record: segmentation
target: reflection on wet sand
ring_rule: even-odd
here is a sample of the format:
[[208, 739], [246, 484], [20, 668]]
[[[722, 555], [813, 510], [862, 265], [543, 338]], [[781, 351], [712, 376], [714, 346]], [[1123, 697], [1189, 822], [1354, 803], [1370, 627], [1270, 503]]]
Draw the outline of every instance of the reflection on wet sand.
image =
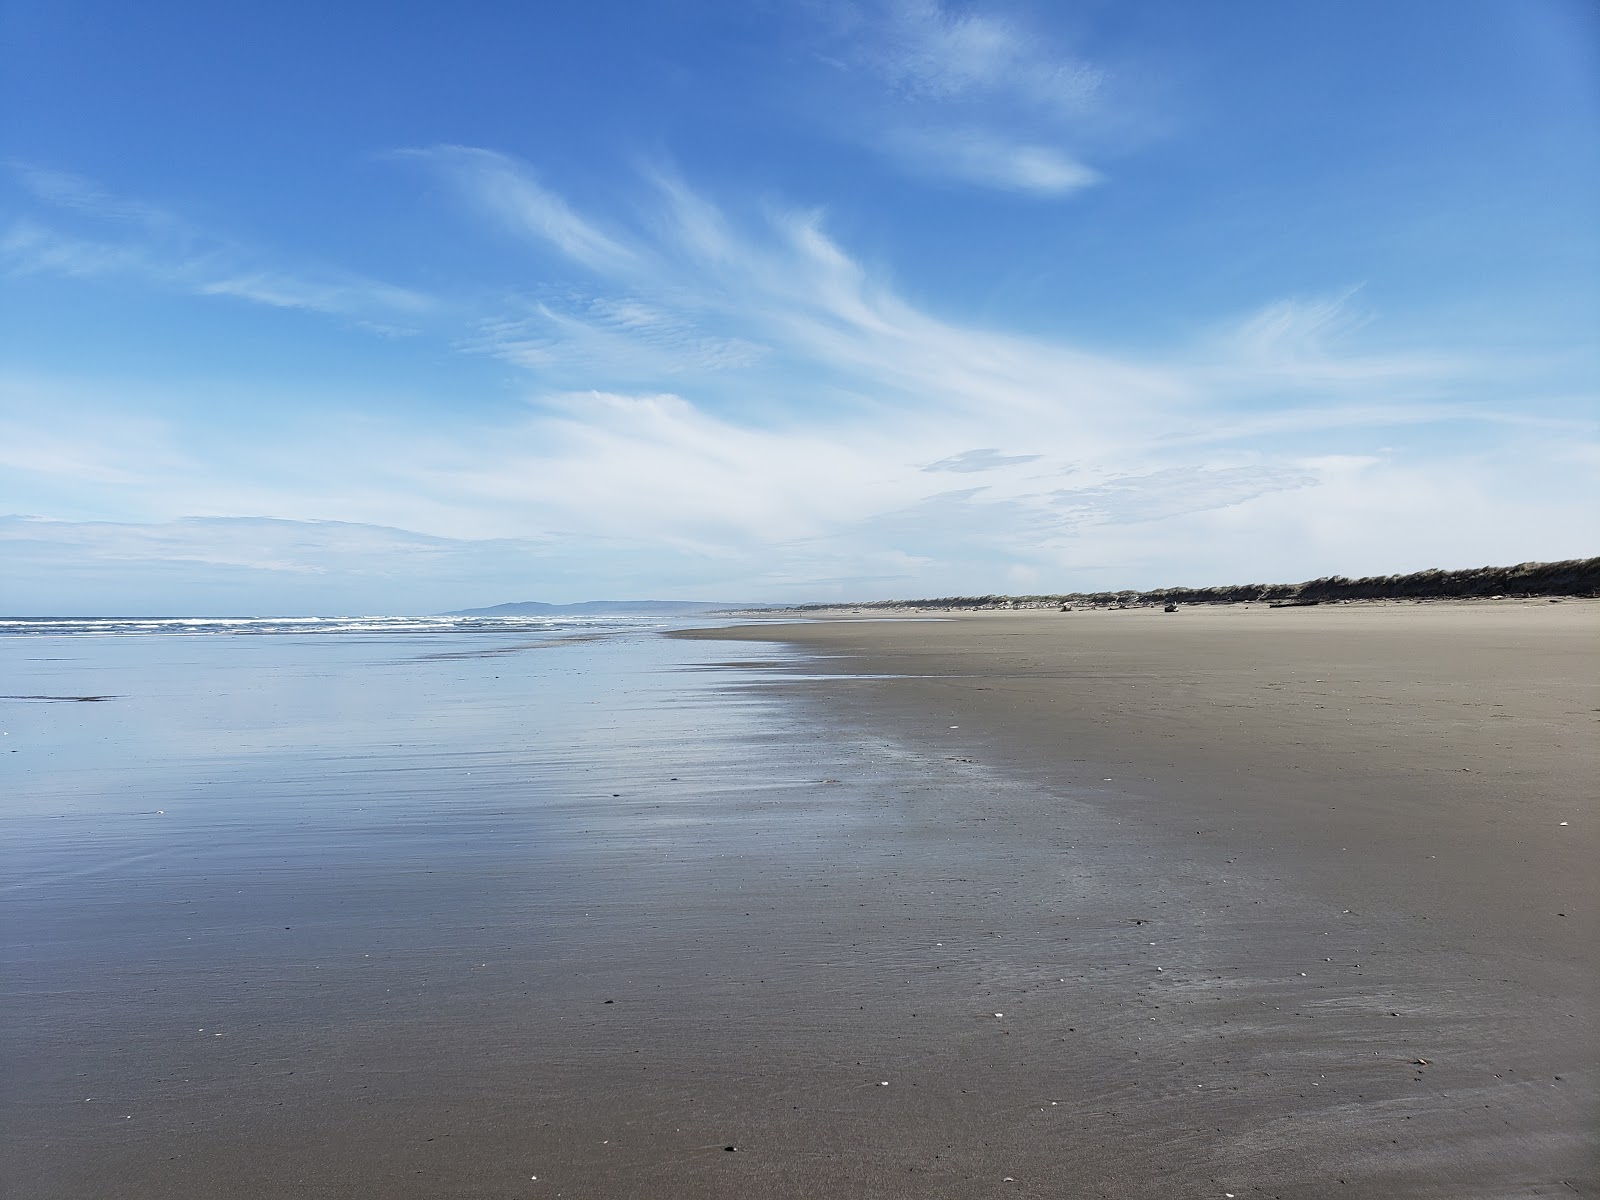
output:
[[[5, 1164], [19, 1196], [529, 1196], [992, 1195], [1503, 1195], [1509, 1178], [1584, 1180], [1592, 1043], [1581, 958], [1467, 937], [1426, 907], [1345, 902], [1283, 868], [1298, 860], [1212, 823], [1181, 827], [1135, 774], [1068, 785], [999, 734], [1025, 721], [1004, 696], [1034, 676], [990, 649], [992, 678], [949, 656], [937, 668], [877, 642], [846, 659], [627, 635], [526, 654], [419, 658], [477, 647], [404, 638], [124, 638], [48, 649], [0, 640], [7, 675], [28, 693], [117, 692], [117, 704], [6, 706], [5, 913]], [[1088, 743], [1057, 743], [1050, 761], [1088, 770]]]

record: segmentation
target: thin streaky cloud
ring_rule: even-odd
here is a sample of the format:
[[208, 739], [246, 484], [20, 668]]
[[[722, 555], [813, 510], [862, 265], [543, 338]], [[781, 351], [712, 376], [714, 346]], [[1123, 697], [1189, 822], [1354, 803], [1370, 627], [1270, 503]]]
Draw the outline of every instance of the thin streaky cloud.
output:
[[151, 277], [159, 274], [149, 255], [136, 246], [118, 245], [65, 235], [31, 220], [22, 219], [12, 222], [0, 240], [0, 262], [9, 274], [22, 275], [38, 273], [80, 278], [124, 272], [136, 273]]
[[1006, 455], [996, 448], [980, 448], [963, 452], [929, 464], [920, 469], [925, 472], [944, 472], [971, 473], [986, 472], [1040, 460], [1043, 456], [1038, 454]]
[[[832, 32], [839, 56], [826, 58], [868, 85], [868, 93], [836, 127], [840, 136], [881, 153], [906, 172], [927, 179], [958, 180], [970, 185], [1041, 198], [1062, 198], [1100, 181], [1100, 173], [1082, 162], [1068, 144], [1103, 117], [1106, 74], [1102, 69], [1060, 48], [1012, 16], [979, 8], [957, 10], [933, 0], [894, 0], [848, 7]], [[832, 104], [827, 88], [817, 98], [822, 112]]]
[[884, 144], [913, 171], [933, 178], [946, 178], [1007, 191], [1050, 197], [1066, 196], [1102, 181], [1100, 174], [1055, 147], [1016, 141], [979, 129], [901, 131], [887, 135]]
[[571, 259], [595, 270], [628, 266], [636, 257], [635, 251], [618, 242], [575, 213], [562, 198], [541, 185], [527, 166], [499, 152], [464, 146], [441, 146], [398, 151], [399, 155], [424, 161], [454, 181], [468, 200], [513, 231], [546, 242]]
[[6, 164], [25, 189], [38, 200], [48, 205], [95, 217], [133, 221], [149, 226], [175, 223], [171, 215], [156, 207], [110, 194], [92, 180], [74, 173], [19, 160], [12, 160]]
[[[14, 162], [9, 167], [31, 195], [43, 205], [46, 216], [17, 217], [0, 237], [0, 267], [10, 274], [50, 274], [79, 278], [125, 275], [193, 294], [230, 297], [278, 308], [289, 308], [348, 318], [416, 317], [436, 307], [434, 299], [419, 291], [334, 268], [279, 265], [269, 254], [208, 232], [152, 206], [115, 197], [81, 176]], [[49, 216], [62, 213], [81, 223], [85, 217], [97, 227], [92, 235], [61, 230]]]
[[1057, 489], [1048, 498], [1063, 510], [1065, 519], [1074, 526], [1090, 523], [1132, 524], [1232, 507], [1267, 495], [1316, 486], [1319, 475], [1303, 466], [1255, 466], [1245, 467], [1169, 467], [1138, 475], [1122, 475], [1092, 486]]
[[1350, 387], [1364, 382], [1440, 381], [1472, 366], [1459, 355], [1453, 358], [1426, 351], [1359, 355], [1343, 352], [1376, 317], [1355, 304], [1361, 288], [1350, 287], [1325, 296], [1280, 298], [1222, 328], [1214, 337], [1217, 377], [1241, 383], [1275, 387], [1288, 383], [1312, 387]]
[[[656, 178], [662, 209], [649, 221], [650, 241], [606, 239], [627, 253], [609, 256], [594, 270], [594, 285], [626, 289], [619, 293], [591, 292], [570, 302], [546, 301], [530, 318], [492, 323], [479, 347], [546, 369], [568, 362], [587, 371], [603, 370], [606, 357], [620, 363], [648, 363], [668, 349], [685, 350], [705, 365], [737, 370], [769, 356], [827, 370], [853, 392], [873, 395], [880, 407], [963, 413], [1036, 429], [1073, 430], [1092, 445], [1098, 437], [1180, 437], [1215, 422], [1206, 396], [1266, 392], [1324, 406], [1372, 387], [1437, 384], [1459, 374], [1462, 364], [1437, 356], [1365, 354], [1357, 337], [1365, 318], [1352, 310], [1349, 292], [1310, 301], [1279, 301], [1253, 313], [1190, 354], [1138, 361], [949, 322], [912, 305], [838, 246], [815, 211], [770, 212], [764, 225], [742, 226], [679, 180]], [[463, 159], [460, 170], [486, 170], [497, 176], [516, 165], [499, 155]], [[561, 209], [589, 228], [563, 201]]]
[[[230, 296], [276, 307], [293, 308], [338, 315], [353, 315], [376, 307], [398, 314], [422, 314], [434, 306], [430, 299], [412, 290], [369, 280], [317, 280], [264, 271], [258, 271], [218, 279], [195, 286], [204, 295]], [[393, 327], [381, 326], [382, 331], [393, 332]]]
[[1102, 70], [1064, 53], [1052, 53], [1036, 33], [997, 13], [977, 11], [956, 12], [932, 0], [904, 0], [885, 5], [878, 40], [865, 48], [862, 55], [900, 92], [918, 100], [947, 101], [1003, 97], [1054, 116], [1075, 115], [1091, 104], [1105, 79]]

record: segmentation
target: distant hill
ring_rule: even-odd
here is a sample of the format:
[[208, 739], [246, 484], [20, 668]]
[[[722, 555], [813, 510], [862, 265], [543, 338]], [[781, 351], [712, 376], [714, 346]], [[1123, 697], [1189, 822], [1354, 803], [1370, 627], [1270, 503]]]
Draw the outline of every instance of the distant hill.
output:
[[505, 603], [489, 607], [453, 611], [443, 615], [460, 616], [545, 616], [598, 615], [689, 615], [761, 608], [767, 606], [725, 602], [669, 601], [649, 600], [603, 600], [561, 605], [530, 601]]

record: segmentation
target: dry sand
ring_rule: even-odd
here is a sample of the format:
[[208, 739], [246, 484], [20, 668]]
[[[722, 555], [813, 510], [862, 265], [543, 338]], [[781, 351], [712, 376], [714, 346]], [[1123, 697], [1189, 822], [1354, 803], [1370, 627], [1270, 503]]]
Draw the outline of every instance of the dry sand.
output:
[[[999, 843], [1010, 849], [993, 876], [994, 935], [1024, 946], [995, 971], [1030, 1049], [1005, 1068], [985, 1065], [986, 1086], [1003, 1087], [1007, 1068], [1020, 1110], [1043, 1093], [1075, 1113], [1067, 1126], [1017, 1139], [1013, 1179], [1047, 1195], [1499, 1196], [1597, 1194], [1596, 1027], [1600, 805], [1596, 805], [1600, 604], [1573, 601], [1116, 611], [967, 613], [946, 621], [832, 619], [695, 632], [685, 636], [793, 643], [815, 653], [832, 681], [797, 682], [801, 695], [825, 694], [832, 721], [880, 730], [983, 775], [1025, 780], [1061, 802], [989, 796], [944, 835], [971, 840], [977, 875]], [[1010, 908], [1003, 889], [1043, 887], [1040, 860], [1061, 863], [1060, 902]]]

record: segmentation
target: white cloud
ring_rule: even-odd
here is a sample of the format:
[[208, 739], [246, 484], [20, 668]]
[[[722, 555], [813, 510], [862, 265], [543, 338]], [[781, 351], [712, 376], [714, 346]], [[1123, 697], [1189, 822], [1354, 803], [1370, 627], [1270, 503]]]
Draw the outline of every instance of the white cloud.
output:
[[171, 215], [153, 206], [111, 195], [93, 181], [78, 175], [26, 162], [14, 160], [6, 164], [27, 191], [47, 205], [97, 218], [129, 221], [148, 227], [179, 224]]
[[374, 281], [332, 278], [319, 279], [303, 278], [270, 271], [254, 271], [219, 278], [196, 284], [196, 290], [203, 295], [231, 296], [274, 307], [293, 308], [338, 315], [352, 315], [376, 309], [403, 315], [424, 313], [432, 306], [427, 299], [414, 291]]
[[424, 558], [458, 550], [457, 540], [427, 536], [406, 530], [336, 521], [298, 521], [270, 518], [185, 518], [161, 523], [48, 521], [35, 518], [0, 517], [0, 542], [75, 549], [81, 559], [145, 564], [164, 563], [236, 568], [272, 574], [319, 575], [350, 571], [392, 575], [402, 568], [425, 570]]
[[12, 172], [51, 214], [92, 223], [93, 233], [67, 232], [51, 221], [33, 217], [15, 218], [0, 238], [0, 270], [17, 275], [40, 273], [72, 277], [127, 276], [194, 294], [232, 297], [272, 307], [304, 310], [343, 318], [412, 318], [431, 311], [435, 301], [417, 291], [332, 268], [305, 265], [289, 268], [272, 262], [266, 254], [196, 228], [154, 207], [113, 197], [81, 177], [24, 164], [11, 164]]
[[1243, 467], [1171, 467], [1136, 475], [1121, 475], [1090, 486], [1062, 488], [1049, 494], [1072, 526], [1106, 523], [1121, 525], [1135, 524], [1225, 508], [1271, 494], [1315, 486], [1319, 477], [1304, 466], [1255, 466]]
[[1255, 388], [1312, 387], [1347, 389], [1359, 387], [1363, 382], [1392, 387], [1409, 381], [1432, 385], [1472, 367], [1466, 360], [1425, 352], [1348, 353], [1348, 349], [1374, 317], [1356, 307], [1357, 287], [1328, 296], [1283, 298], [1269, 304], [1221, 330], [1215, 338], [1216, 379]]
[[602, 371], [617, 380], [661, 380], [689, 373], [735, 369], [754, 365], [767, 352], [764, 346], [739, 337], [721, 337], [702, 330], [686, 316], [659, 309], [635, 300], [585, 296], [562, 308], [550, 303], [534, 303], [526, 316], [509, 314], [483, 320], [476, 334], [461, 341], [464, 349], [487, 352], [526, 368]]
[[884, 5], [877, 38], [867, 42], [861, 53], [898, 90], [917, 99], [940, 101], [1004, 97], [1044, 112], [1065, 116], [1076, 115], [1092, 104], [1105, 79], [1103, 72], [1085, 61], [1052, 51], [1038, 33], [997, 13], [972, 10], [957, 13], [933, 0], [902, 0]]
[[916, 172], [1007, 190], [1042, 196], [1063, 196], [1100, 182], [1101, 175], [1054, 147], [1016, 142], [980, 129], [908, 130], [888, 134], [885, 143]]
[[0, 516], [0, 557], [13, 569], [0, 579], [0, 612], [105, 612], [108, 583], [119, 613], [172, 613], [174, 595], [182, 595], [184, 611], [225, 615], [434, 611], [462, 605], [461, 597], [504, 597], [561, 574], [539, 569], [548, 544], [542, 540], [495, 541], [431, 537], [402, 529], [347, 522], [248, 518], [192, 518], [161, 522], [56, 521]]
[[[1039, 197], [1062, 197], [1098, 182], [1101, 176], [1068, 147], [1103, 118], [1107, 77], [1102, 69], [1051, 44], [1050, 38], [1010, 15], [975, 7], [958, 10], [931, 0], [886, 0], [849, 7], [832, 32], [839, 54], [826, 59], [874, 83], [876, 90], [855, 97], [838, 129], [842, 137], [878, 148], [911, 173]], [[817, 102], [824, 110], [833, 103], [831, 89], [824, 89]]]
[[1005, 455], [995, 448], [980, 448], [966, 451], [927, 465], [921, 468], [925, 472], [981, 473], [1037, 461], [1043, 456], [1034, 454], [1024, 455]]
[[20, 219], [12, 222], [0, 239], [0, 260], [12, 274], [42, 273], [81, 278], [124, 272], [152, 276], [162, 273], [146, 252], [136, 246], [118, 245], [62, 235], [32, 220]]
[[[1593, 428], [1520, 418], [1517, 391], [1497, 406], [1457, 398], [1465, 365], [1421, 352], [1367, 351], [1377, 320], [1354, 311], [1352, 296], [1274, 302], [1199, 343], [1140, 360], [953, 322], [912, 303], [835, 243], [814, 211], [735, 218], [673, 178], [659, 178], [656, 208], [591, 240], [495, 221], [565, 260], [573, 278], [468, 337], [469, 344], [530, 366], [528, 407], [514, 418], [411, 422], [399, 415], [286, 417], [250, 444], [197, 423], [147, 436], [143, 454], [128, 454], [92, 414], [117, 402], [21, 380], [11, 401], [19, 465], [0, 493], [0, 510], [111, 516], [164, 531], [132, 538], [121, 525], [73, 534], [63, 525], [27, 524], [28, 543], [57, 562], [161, 563], [318, 580], [319, 596], [429, 596], [404, 607], [448, 607], [513, 598], [577, 599], [649, 589], [668, 596], [759, 599], [991, 590], [1010, 572], [1052, 588], [1207, 582], [1583, 553], [1595, 515], [1592, 470], [1567, 447], [1595, 444]], [[506, 157], [465, 155], [443, 164], [471, 203], [517, 188], [521, 167]], [[244, 519], [267, 512], [294, 527], [170, 523], [190, 513]], [[1435, 449], [1409, 426], [1439, 430], [1475, 450]], [[601, 229], [563, 201], [574, 228]], [[1440, 503], [1423, 493], [1456, 472]], [[358, 535], [319, 521], [391, 531]], [[405, 583], [408, 561], [432, 591]]]
[[614, 268], [629, 265], [635, 253], [574, 213], [564, 200], [540, 185], [526, 166], [504, 155], [484, 149], [461, 146], [440, 146], [402, 151], [400, 155], [425, 161], [459, 183], [467, 198], [512, 230], [544, 240], [566, 256], [593, 268]]

